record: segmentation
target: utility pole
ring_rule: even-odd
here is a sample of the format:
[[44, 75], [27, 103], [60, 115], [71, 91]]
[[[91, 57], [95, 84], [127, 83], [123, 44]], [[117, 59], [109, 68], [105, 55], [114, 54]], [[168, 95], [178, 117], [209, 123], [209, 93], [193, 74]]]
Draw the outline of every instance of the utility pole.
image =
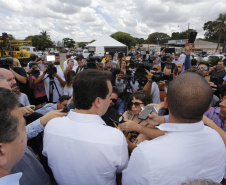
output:
[[189, 27], [190, 23], [188, 23], [188, 27], [187, 34], [187, 40], [189, 36]]

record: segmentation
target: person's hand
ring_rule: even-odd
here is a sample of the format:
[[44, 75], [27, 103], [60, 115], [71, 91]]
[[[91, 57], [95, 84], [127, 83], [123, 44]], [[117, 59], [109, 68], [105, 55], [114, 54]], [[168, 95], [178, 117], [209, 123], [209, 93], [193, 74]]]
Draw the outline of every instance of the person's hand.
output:
[[42, 72], [44, 73], [42, 74], [45, 74], [47, 70], [47, 67], [43, 68]]
[[19, 108], [23, 115], [27, 117], [28, 116], [32, 114], [33, 112], [34, 114], [35, 105], [27, 105], [29, 106], [21, 107]]
[[159, 116], [155, 113], [151, 113], [150, 115], [149, 113], [148, 120], [149, 126], [153, 126], [151, 127], [155, 126], [154, 127], [163, 123], [164, 123], [164, 117], [163, 116]]
[[60, 111], [64, 110], [62, 109], [58, 110], [54, 110], [49, 112], [40, 118], [40, 123], [44, 126], [52, 119], [58, 117], [62, 117], [67, 115], [69, 113], [64, 113]]
[[28, 73], [31, 73], [32, 69], [31, 67], [28, 71]]
[[213, 92], [215, 92], [217, 89], [217, 85], [214, 84], [214, 82], [208, 82], [211, 87]]
[[[145, 68], [145, 72], [148, 74], [145, 75], [149, 82], [152, 83], [152, 79], [153, 73], [149, 71], [146, 69]], [[153, 70], [153, 72], [154, 72], [154, 71]]]
[[159, 102], [161, 103], [157, 104], [152, 103], [147, 105], [147, 106], [151, 106], [155, 107], [157, 111], [158, 111], [165, 108], [164, 103], [165, 102]]
[[192, 48], [193, 48], [195, 43], [189, 43], [189, 42], [187, 39], [185, 46], [186, 54], [191, 54]]
[[119, 129], [123, 131], [129, 132], [134, 131], [138, 131], [140, 126], [139, 124], [131, 120], [126, 120], [125, 122], [118, 125]]
[[164, 81], [159, 81], [158, 84], [159, 89], [165, 89], [165, 88], [168, 84]]
[[58, 78], [59, 78], [59, 75], [56, 73], [51, 76]]

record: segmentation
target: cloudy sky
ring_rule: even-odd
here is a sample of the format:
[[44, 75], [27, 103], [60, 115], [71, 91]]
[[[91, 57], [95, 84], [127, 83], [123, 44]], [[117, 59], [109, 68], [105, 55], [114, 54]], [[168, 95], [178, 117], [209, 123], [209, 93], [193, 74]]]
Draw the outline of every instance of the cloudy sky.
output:
[[190, 23], [190, 28], [198, 30], [198, 37], [203, 37], [204, 32], [202, 28], [205, 21], [214, 20], [218, 17], [218, 14], [226, 11], [226, 0], [138, 0], [65, 0], [0, 0], [0, 33], [5, 32], [12, 35], [17, 39], [24, 39], [26, 36], [39, 34], [43, 30], [47, 31], [53, 41], [61, 41], [63, 38], [68, 37], [73, 39], [78, 42], [95, 40], [104, 35], [110, 35], [118, 31], [129, 32], [132, 36], [146, 39], [150, 33], [157, 32], [163, 32], [171, 35], [172, 32], [181, 31], [185, 31]]

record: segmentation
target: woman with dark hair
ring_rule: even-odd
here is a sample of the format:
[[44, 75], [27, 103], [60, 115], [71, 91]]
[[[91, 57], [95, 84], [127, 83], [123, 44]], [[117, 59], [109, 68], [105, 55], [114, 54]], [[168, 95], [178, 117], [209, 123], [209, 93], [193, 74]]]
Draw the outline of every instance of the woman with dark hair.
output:
[[64, 95], [72, 96], [73, 92], [73, 88], [72, 85], [76, 75], [76, 72], [74, 70], [70, 70], [72, 71], [67, 72], [66, 77], [66, 84], [64, 88]]
[[[146, 122], [138, 118], [138, 117], [142, 110], [141, 107], [145, 106], [153, 102], [152, 101], [150, 94], [144, 91], [138, 91], [134, 93], [129, 97], [129, 98], [127, 106], [127, 111], [123, 113], [124, 120], [130, 120], [139, 124], [143, 125], [147, 125]], [[141, 134], [138, 132], [129, 132], [125, 134], [127, 138], [128, 146], [129, 144], [129, 149], [130, 151], [137, 146], [136, 145], [136, 144], [141, 142], [144, 140], [148, 139], [147, 137], [142, 134]]]

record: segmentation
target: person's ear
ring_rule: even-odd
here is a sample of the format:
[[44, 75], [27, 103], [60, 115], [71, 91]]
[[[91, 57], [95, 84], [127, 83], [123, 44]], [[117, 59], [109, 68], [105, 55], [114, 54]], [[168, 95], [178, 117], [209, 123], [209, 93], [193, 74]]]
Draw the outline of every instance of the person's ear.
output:
[[6, 165], [8, 160], [7, 160], [5, 148], [4, 145], [5, 147], [5, 143], [0, 143], [0, 167]]
[[95, 107], [100, 108], [101, 108], [101, 98], [99, 97], [97, 97], [94, 102]]

